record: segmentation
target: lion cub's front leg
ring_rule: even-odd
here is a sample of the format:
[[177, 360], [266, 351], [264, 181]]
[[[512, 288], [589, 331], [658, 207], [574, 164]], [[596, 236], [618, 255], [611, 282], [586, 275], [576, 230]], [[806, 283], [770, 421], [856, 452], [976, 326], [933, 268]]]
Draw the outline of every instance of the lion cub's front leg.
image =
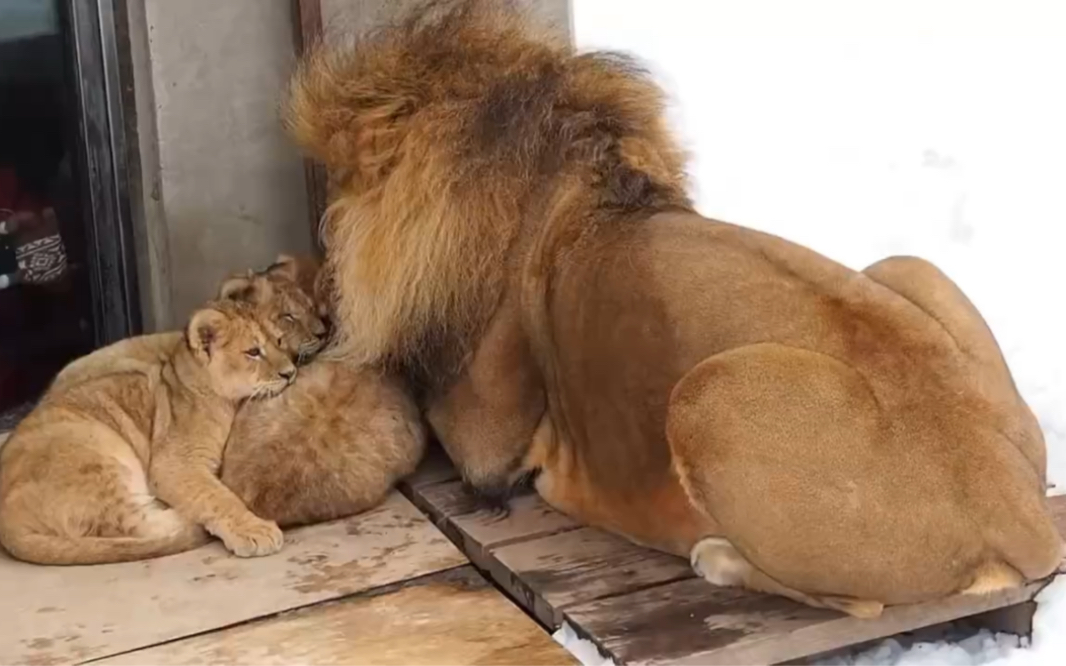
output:
[[163, 456], [151, 465], [150, 478], [158, 497], [189, 519], [200, 524], [210, 533], [221, 539], [228, 550], [241, 557], [252, 557], [272, 554], [280, 550], [283, 544], [283, 535], [276, 523], [256, 517], [235, 494], [219, 481], [208, 461], [202, 458], [189, 458], [173, 456]]
[[[200, 408], [194, 420], [186, 414], [175, 413], [167, 431], [154, 443], [149, 471], [149, 480], [157, 496], [188, 519], [201, 525], [210, 533], [221, 539], [228, 550], [241, 557], [264, 556], [279, 551], [283, 543], [283, 535], [276, 523], [262, 519], [253, 514], [237, 496], [219, 480], [217, 476], [226, 439], [232, 424], [233, 414], [228, 410], [215, 410], [223, 413], [213, 413]], [[183, 409], [179, 406], [177, 412], [194, 411], [191, 405]], [[193, 422], [196, 429], [188, 427]]]
[[214, 442], [182, 442], [180, 436], [165, 439], [154, 453], [148, 476], [158, 497], [187, 518], [200, 524], [210, 533], [221, 539], [228, 550], [241, 557], [249, 557], [273, 554], [282, 548], [283, 535], [276, 523], [256, 517], [234, 493], [219, 480], [217, 474], [222, 447], [209, 446]]

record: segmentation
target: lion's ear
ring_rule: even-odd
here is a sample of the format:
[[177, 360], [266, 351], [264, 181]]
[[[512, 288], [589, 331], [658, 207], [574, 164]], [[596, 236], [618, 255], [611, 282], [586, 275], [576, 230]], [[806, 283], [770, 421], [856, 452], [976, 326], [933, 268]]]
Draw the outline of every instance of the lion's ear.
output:
[[260, 303], [270, 297], [269, 286], [265, 280], [258, 280], [250, 276], [235, 276], [224, 281], [220, 287], [218, 298], [222, 300], [234, 300], [252, 303]]
[[299, 267], [297, 259], [291, 255], [283, 254], [279, 254], [273, 264], [267, 268], [266, 272], [273, 275], [282, 277], [292, 281], [296, 281], [299, 271]]
[[189, 348], [199, 358], [209, 358], [211, 354], [225, 334], [228, 318], [223, 312], [213, 308], [205, 308], [195, 312], [190, 319], [185, 334]]

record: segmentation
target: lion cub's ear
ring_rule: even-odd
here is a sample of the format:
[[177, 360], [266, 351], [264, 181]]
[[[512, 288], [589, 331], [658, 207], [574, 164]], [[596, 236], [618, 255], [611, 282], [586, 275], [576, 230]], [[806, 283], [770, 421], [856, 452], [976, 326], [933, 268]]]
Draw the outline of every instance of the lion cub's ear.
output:
[[219, 300], [234, 300], [258, 304], [268, 300], [271, 295], [270, 284], [263, 280], [256, 280], [252, 275], [232, 277], [223, 282], [219, 290]]
[[279, 254], [274, 263], [269, 266], [265, 272], [269, 274], [285, 278], [291, 281], [296, 281], [300, 270], [299, 263], [295, 257], [285, 254]]
[[186, 338], [189, 348], [200, 359], [210, 358], [212, 352], [224, 335], [229, 318], [221, 311], [211, 308], [205, 308], [195, 312], [190, 319], [186, 332]]
[[270, 276], [277, 277], [296, 283], [308, 296], [312, 296], [313, 292], [314, 281], [320, 272], [321, 262], [313, 256], [308, 254], [297, 255], [279, 254], [274, 264], [267, 268], [265, 272]]

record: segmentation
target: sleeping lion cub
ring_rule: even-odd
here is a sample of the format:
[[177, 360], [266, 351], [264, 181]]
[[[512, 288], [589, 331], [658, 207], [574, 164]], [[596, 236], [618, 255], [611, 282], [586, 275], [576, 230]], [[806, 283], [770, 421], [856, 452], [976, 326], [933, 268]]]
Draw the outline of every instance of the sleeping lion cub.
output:
[[49, 564], [86, 564], [143, 559], [187, 550], [206, 540], [202, 528], [220, 538], [228, 549], [241, 557], [273, 554], [282, 546], [282, 534], [275, 523], [257, 517], [216, 477], [224, 447], [239, 404], [244, 400], [277, 395], [296, 378], [296, 366], [256, 318], [254, 306], [236, 301], [217, 301], [196, 312], [189, 321], [183, 340], [154, 370], [113, 373], [51, 388], [36, 409], [18, 426], [0, 455], [0, 542], [16, 559]]
[[424, 452], [426, 436], [417, 407], [401, 380], [374, 369], [353, 366], [344, 361], [320, 357], [301, 369], [299, 379], [279, 397], [269, 401], [244, 404], [238, 412], [223, 458], [221, 480], [257, 515], [286, 527], [314, 523], [349, 516], [369, 509], [383, 501], [398, 480], [414, 471]]
[[[312, 357], [324, 346], [328, 331], [307, 287], [315, 282], [318, 272], [318, 262], [309, 257], [297, 257], [281, 254], [269, 268], [227, 278], [219, 288], [218, 299], [243, 301], [255, 306], [257, 317], [268, 333], [278, 340], [281, 348], [302, 363]], [[182, 331], [169, 331], [124, 339], [95, 351], [68, 364], [53, 381], [52, 389], [113, 373], [146, 369], [161, 362], [171, 354], [182, 338]], [[149, 364], [142, 367], [141, 361]]]

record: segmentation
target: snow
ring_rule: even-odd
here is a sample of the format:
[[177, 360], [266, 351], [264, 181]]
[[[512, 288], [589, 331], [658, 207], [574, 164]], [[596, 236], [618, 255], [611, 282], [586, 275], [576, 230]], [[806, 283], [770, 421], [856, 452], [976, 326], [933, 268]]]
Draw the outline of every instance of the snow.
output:
[[564, 622], [562, 626], [552, 635], [553, 639], [565, 648], [578, 659], [582, 666], [616, 666], [612, 658], [603, 656], [593, 642], [578, 636], [576, 632], [569, 623]]
[[[1054, 1], [898, 0], [892, 3], [857, 3], [839, 0], [655, 0], [572, 0], [572, 26], [577, 47], [621, 49], [638, 55], [669, 92], [671, 120], [693, 157], [691, 173], [698, 209], [706, 215], [774, 233], [803, 244], [856, 269], [892, 254], [913, 254], [932, 260], [959, 284], [984, 315], [1002, 347], [1021, 392], [1040, 420], [1047, 441], [1051, 492], [1066, 493], [1066, 303], [1063, 254], [1066, 219], [1066, 88], [1059, 84], [1066, 55], [1066, 8]], [[1015, 638], [984, 633], [970, 638], [909, 646], [890, 641], [848, 663], [1065, 663], [1066, 652], [1052, 626], [1066, 627], [1066, 583], [1058, 581], [1041, 595], [1033, 646], [1022, 650]]]

